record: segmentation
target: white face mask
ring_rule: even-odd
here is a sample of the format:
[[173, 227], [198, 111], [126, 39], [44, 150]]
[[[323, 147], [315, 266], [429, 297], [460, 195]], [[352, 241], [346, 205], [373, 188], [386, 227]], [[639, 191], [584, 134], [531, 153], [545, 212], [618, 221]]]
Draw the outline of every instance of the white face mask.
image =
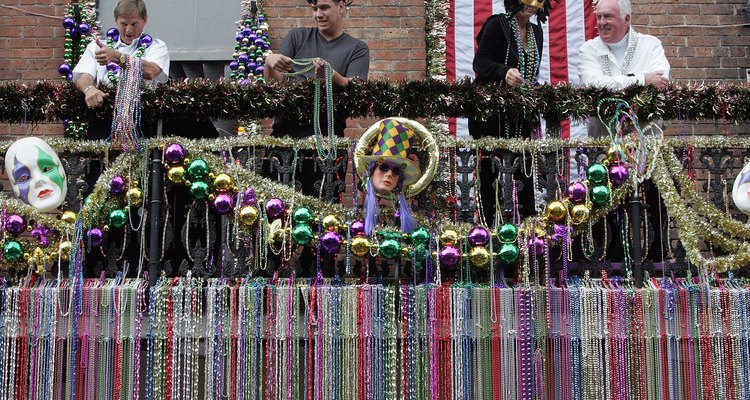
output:
[[67, 184], [66, 175], [59, 158], [55, 151], [43, 140], [35, 137], [27, 137], [14, 142], [8, 149], [5, 156], [5, 163], [6, 171], [15, 195], [24, 202], [44, 212], [51, 211], [57, 208], [65, 199], [67, 192]]
[[746, 215], [750, 216], [750, 162], [743, 167], [743, 168], [735, 180], [732, 192], [732, 198], [737, 208]]

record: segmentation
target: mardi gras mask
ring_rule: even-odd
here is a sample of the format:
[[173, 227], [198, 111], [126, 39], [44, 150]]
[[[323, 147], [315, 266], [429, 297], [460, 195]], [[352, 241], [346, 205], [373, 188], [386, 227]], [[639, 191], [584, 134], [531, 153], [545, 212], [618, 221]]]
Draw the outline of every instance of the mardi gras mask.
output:
[[543, 8], [546, 0], [539, 1], [537, 0], [521, 0], [522, 3], [538, 9]]
[[734, 183], [732, 191], [732, 198], [738, 210], [749, 216], [750, 216], [750, 163], [747, 163], [737, 176]]
[[5, 156], [5, 167], [15, 195], [24, 202], [42, 211], [51, 211], [58, 207], [65, 199], [67, 192], [66, 175], [59, 158], [55, 151], [43, 140], [35, 137], [27, 137], [14, 142], [8, 149]]

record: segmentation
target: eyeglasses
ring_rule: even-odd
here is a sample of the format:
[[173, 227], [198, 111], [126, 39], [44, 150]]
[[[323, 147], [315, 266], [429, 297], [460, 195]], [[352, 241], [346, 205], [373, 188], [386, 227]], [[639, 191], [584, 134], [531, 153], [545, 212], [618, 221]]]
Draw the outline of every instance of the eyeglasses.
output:
[[399, 165], [393, 165], [386, 162], [380, 162], [378, 166], [378, 168], [382, 173], [386, 173], [391, 170], [392, 175], [397, 176], [401, 176], [403, 171], [401, 166]]

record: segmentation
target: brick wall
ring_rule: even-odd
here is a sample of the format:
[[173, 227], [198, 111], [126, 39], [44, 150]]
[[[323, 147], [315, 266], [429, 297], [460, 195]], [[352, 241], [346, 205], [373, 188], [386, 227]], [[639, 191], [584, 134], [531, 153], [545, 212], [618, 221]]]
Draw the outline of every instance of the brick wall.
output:
[[[60, 79], [56, 68], [63, 60], [63, 34], [62, 21], [68, 1], [58, 0], [50, 0], [41, 5], [38, 1], [28, 0], [3, 0], [0, 6], [0, 80], [18, 80], [33, 82], [42, 79]], [[52, 134], [62, 134], [63, 130], [60, 124], [48, 125], [0, 124], [0, 138], [7, 135]]]
[[656, 0], [633, 5], [633, 22], [639, 31], [657, 36], [661, 39], [672, 68], [672, 79], [684, 81], [746, 81], [746, 70], [750, 68], [750, 25], [738, 26], [744, 23], [739, 10], [748, 3], [743, 0], [692, 0], [682, 1]]
[[[672, 78], [678, 81], [745, 81], [745, 69], [750, 68], [750, 26], [735, 26], [743, 23], [739, 9], [747, 4], [744, 0], [653, 0], [648, 2], [634, 1], [634, 22], [639, 31], [661, 37], [672, 66]], [[370, 78], [375, 79], [411, 80], [423, 78], [425, 66], [424, 33], [424, 3], [420, 0], [355, 0], [345, 20], [345, 28], [350, 34], [367, 42], [371, 50]], [[63, 33], [61, 23], [67, 1], [51, 0], [44, 4], [31, 0], [3, 0], [0, 11], [0, 80], [21, 80], [31, 82], [41, 79], [58, 79], [56, 67], [62, 61]], [[277, 49], [289, 28], [300, 26], [313, 26], [310, 8], [304, 0], [275, 0], [266, 2], [265, 10], [271, 27], [272, 48]], [[0, 124], [0, 136], [28, 134], [32, 131], [48, 134], [60, 134], [62, 130], [59, 125], [25, 126], [21, 124], [7, 125]], [[372, 118], [352, 121], [348, 134], [355, 135], [373, 122]], [[710, 123], [704, 133], [715, 133], [715, 128]], [[744, 131], [742, 127], [729, 127], [733, 130]]]

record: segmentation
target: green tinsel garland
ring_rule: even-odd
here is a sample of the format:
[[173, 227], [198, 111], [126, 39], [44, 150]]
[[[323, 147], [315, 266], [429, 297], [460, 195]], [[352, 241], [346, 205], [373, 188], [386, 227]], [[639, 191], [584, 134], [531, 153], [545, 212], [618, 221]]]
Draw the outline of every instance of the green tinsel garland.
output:
[[[668, 119], [696, 120], [701, 119], [716, 119], [740, 123], [750, 119], [750, 85], [720, 84], [708, 86], [674, 85], [661, 92], [652, 87], [634, 86], [620, 91], [563, 85], [543, 85], [530, 88], [513, 88], [500, 85], [476, 85], [468, 79], [452, 83], [431, 79], [396, 83], [389, 81], [355, 81], [346, 87], [335, 87], [336, 111], [355, 117], [376, 116], [380, 117], [399, 116], [410, 118], [451, 117], [485, 118], [511, 110], [522, 120], [536, 121], [543, 116], [550, 125], [567, 118], [580, 120], [595, 114], [599, 100], [614, 97], [624, 99], [636, 110], [640, 119], [645, 120], [658, 116]], [[221, 118], [248, 119], [278, 117], [289, 119], [306, 118], [309, 114], [313, 81], [241, 85], [227, 81], [190, 80], [172, 83], [145, 90], [142, 97], [144, 116], [166, 120], [205, 120]], [[35, 84], [0, 82], [0, 122], [60, 122], [65, 115], [85, 115], [92, 120], [101, 120], [112, 115], [113, 92], [103, 107], [91, 110], [85, 107], [82, 94], [70, 83], [42, 81]], [[610, 114], [614, 111], [602, 108], [602, 114]]]

